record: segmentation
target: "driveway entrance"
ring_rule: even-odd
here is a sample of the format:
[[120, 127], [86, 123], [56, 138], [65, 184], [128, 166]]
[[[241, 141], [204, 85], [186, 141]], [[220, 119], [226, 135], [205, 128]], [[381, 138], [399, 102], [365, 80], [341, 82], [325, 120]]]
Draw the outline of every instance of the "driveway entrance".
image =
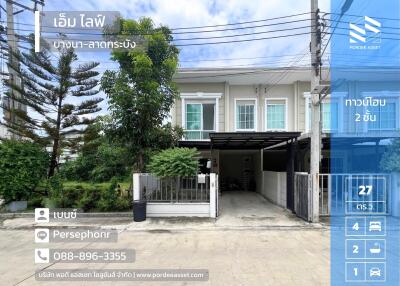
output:
[[221, 225], [231, 225], [262, 226], [268, 226], [275, 227], [279, 226], [286, 227], [292, 226], [294, 227], [303, 226], [309, 224], [298, 218], [288, 210], [282, 208], [268, 201], [261, 195], [255, 192], [245, 191], [225, 191], [220, 197], [219, 216], [216, 224]]

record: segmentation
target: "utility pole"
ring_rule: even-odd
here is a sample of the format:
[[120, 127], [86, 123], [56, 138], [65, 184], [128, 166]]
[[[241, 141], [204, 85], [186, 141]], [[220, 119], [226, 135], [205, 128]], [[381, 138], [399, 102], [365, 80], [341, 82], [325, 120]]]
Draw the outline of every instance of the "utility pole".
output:
[[320, 133], [321, 128], [320, 123], [320, 67], [321, 59], [320, 55], [321, 51], [321, 37], [319, 21], [319, 17], [318, 0], [311, 0], [311, 42], [310, 46], [311, 56], [311, 114], [312, 118], [311, 129], [311, 143], [310, 170], [312, 194], [312, 216], [311, 218], [312, 222], [319, 222], [319, 184], [318, 173], [319, 175], [321, 145], [320, 142], [321, 138]]
[[[14, 24], [14, 18], [13, 1], [6, 1], [7, 27], [7, 34], [8, 56], [8, 67], [9, 79], [10, 85], [20, 88], [22, 83], [18, 71], [20, 65], [18, 59], [14, 56], [18, 51], [18, 38], [15, 33]], [[5, 103], [9, 110], [4, 112], [4, 116], [5, 120], [13, 124], [17, 123], [17, 117], [15, 114], [14, 110], [21, 110], [25, 112], [27, 110], [26, 106], [13, 99], [17, 98], [21, 95], [11, 86], [10, 91], [11, 97], [6, 98]]]
[[[22, 88], [22, 80], [19, 75], [20, 64], [18, 59], [14, 56], [18, 51], [18, 37], [15, 32], [14, 23], [15, 23], [14, 16], [18, 14], [27, 10], [33, 12], [38, 11], [38, 5], [44, 5], [44, 0], [34, 0], [34, 9], [27, 6], [17, 2], [9, 0], [5, 0], [6, 4], [7, 25], [6, 32], [7, 36], [8, 54], [8, 68], [9, 82], [11, 86], [9, 91], [11, 95], [10, 97], [4, 99], [4, 103], [9, 110], [4, 110], [4, 119], [12, 125], [13, 124], [18, 123], [18, 118], [15, 113], [15, 109], [23, 112], [27, 112], [27, 106], [15, 99], [21, 96], [19, 92], [12, 87]], [[14, 5], [23, 9], [18, 11], [14, 12]], [[16, 136], [13, 133], [10, 134], [14, 137]]]

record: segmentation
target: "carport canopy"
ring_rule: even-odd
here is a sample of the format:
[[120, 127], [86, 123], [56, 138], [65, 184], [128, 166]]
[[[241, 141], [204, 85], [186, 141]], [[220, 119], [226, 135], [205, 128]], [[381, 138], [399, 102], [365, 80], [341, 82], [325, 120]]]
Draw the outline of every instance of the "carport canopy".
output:
[[215, 149], [237, 149], [261, 149], [273, 146], [277, 144], [290, 141], [299, 137], [301, 133], [299, 132], [285, 132], [278, 131], [274, 132], [214, 132], [209, 135], [211, 141], [179, 141], [179, 147], [196, 147], [202, 149], [210, 148]]

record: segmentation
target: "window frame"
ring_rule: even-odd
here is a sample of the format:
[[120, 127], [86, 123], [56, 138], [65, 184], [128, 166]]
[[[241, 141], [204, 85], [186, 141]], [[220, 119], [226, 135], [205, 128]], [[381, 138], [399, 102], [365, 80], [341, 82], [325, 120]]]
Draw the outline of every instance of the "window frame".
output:
[[[335, 92], [335, 96], [336, 97], [332, 98], [331, 93], [325, 97], [321, 103], [332, 103], [337, 104], [337, 117], [338, 115], [337, 129], [323, 129], [323, 125], [322, 104], [320, 104], [320, 113], [321, 133], [343, 132], [343, 123], [342, 119], [344, 118], [344, 113], [343, 106], [344, 104], [343, 99], [347, 96], [347, 92]], [[312, 116], [311, 105], [311, 92], [303, 92], [303, 96], [305, 103], [304, 105], [305, 109], [305, 118], [304, 133], [311, 133]]]
[[[258, 127], [258, 102], [257, 98], [235, 98], [234, 101], [234, 128], [235, 132], [256, 132]], [[238, 117], [237, 110], [237, 106], [240, 105], [239, 101], [252, 101], [254, 102], [253, 107], [254, 105], [254, 128], [252, 129], [247, 129], [237, 128], [237, 123]]]
[[[266, 98], [265, 101], [265, 131], [288, 131], [288, 98]], [[268, 101], [284, 101], [285, 109], [285, 115], [284, 119], [285, 121], [284, 128], [268, 128]], [[270, 104], [273, 105], [283, 105], [281, 104]]]
[[[203, 133], [206, 132], [215, 132], [217, 131], [216, 122], [216, 111], [217, 105], [213, 102], [204, 102], [194, 101], [192, 102], [188, 101], [190, 102], [185, 102], [185, 106], [184, 110], [185, 114], [185, 125], [184, 132], [199, 132], [200, 134], [200, 139], [187, 139], [190, 140], [210, 140], [202, 138]], [[187, 123], [188, 115], [187, 113], [188, 109], [188, 105], [200, 105], [200, 129], [197, 130], [187, 129]], [[202, 106], [206, 105], [206, 104], [215, 106], [214, 107], [214, 128], [211, 130], [205, 130], [204, 127], [204, 107]]]
[[[399, 129], [399, 121], [397, 117], [398, 112], [399, 108], [399, 100], [398, 98], [388, 97], [389, 98], [385, 98], [386, 102], [386, 106], [389, 102], [390, 104], [394, 104], [394, 127], [392, 128], [382, 128], [382, 121], [380, 120], [378, 121], [380, 125], [378, 128], [371, 128], [370, 124], [369, 123], [371, 122], [365, 122], [365, 124], [367, 131], [377, 132], [380, 131], [395, 131]], [[382, 106], [378, 106], [379, 110], [379, 116], [381, 116]], [[365, 107], [364, 107], [364, 112], [367, 112], [365, 111], [369, 109]]]
[[[320, 105], [320, 109], [321, 127], [321, 132], [326, 133], [337, 132], [339, 129], [339, 109], [340, 107], [338, 102], [334, 101], [331, 101], [330, 99], [327, 101], [322, 101]], [[324, 128], [324, 104], [326, 107], [326, 104], [329, 104], [329, 128]], [[336, 120], [337, 120], [336, 124], [336, 128], [332, 128], [332, 105], [336, 105], [337, 112], [337, 116]]]
[[[214, 122], [215, 130], [209, 132], [219, 132], [219, 124], [220, 126], [219, 117], [220, 113], [219, 106], [219, 102], [223, 94], [221, 93], [194, 92], [180, 92], [181, 108], [181, 126], [184, 132], [191, 130], [186, 130], [186, 118], [187, 104], [214, 104]], [[209, 141], [209, 138], [205, 139], [187, 139], [183, 136], [182, 140], [189, 141]], [[203, 132], [205, 130], [200, 130]], [[194, 130], [197, 131], [199, 130]]]

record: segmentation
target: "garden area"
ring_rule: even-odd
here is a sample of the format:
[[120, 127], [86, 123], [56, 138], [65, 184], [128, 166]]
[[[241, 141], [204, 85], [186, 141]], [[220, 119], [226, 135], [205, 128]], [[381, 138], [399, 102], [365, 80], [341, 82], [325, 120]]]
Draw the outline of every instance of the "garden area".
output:
[[[36, 207], [67, 208], [78, 208], [87, 212], [110, 211], [128, 211], [132, 206], [132, 174], [151, 171], [160, 176], [169, 176], [175, 172], [186, 174], [197, 174], [196, 151], [177, 151], [176, 144], [183, 134], [181, 129], [168, 123], [169, 112], [179, 93], [173, 80], [178, 64], [179, 50], [173, 45], [171, 31], [167, 26], [155, 27], [151, 19], [143, 18], [138, 21], [120, 18], [120, 24], [123, 34], [142, 35], [147, 44], [146, 49], [112, 50], [109, 58], [120, 68], [98, 73], [99, 62], [82, 62], [73, 49], [61, 49], [57, 52], [51, 52], [45, 42], [41, 51], [35, 54], [33, 37], [30, 38], [33, 49], [14, 54], [21, 65], [14, 67], [23, 84], [17, 87], [12, 81], [4, 80], [8, 90], [5, 95], [11, 100], [27, 107], [26, 111], [14, 108], [10, 105], [2, 105], [5, 116], [0, 123], [11, 133], [7, 138], [0, 138], [0, 187], [1, 211], [32, 209]], [[180, 154], [186, 152], [194, 163], [172, 165], [170, 156], [182, 162]], [[102, 109], [100, 103], [107, 99], [107, 112], [97, 115]]]

